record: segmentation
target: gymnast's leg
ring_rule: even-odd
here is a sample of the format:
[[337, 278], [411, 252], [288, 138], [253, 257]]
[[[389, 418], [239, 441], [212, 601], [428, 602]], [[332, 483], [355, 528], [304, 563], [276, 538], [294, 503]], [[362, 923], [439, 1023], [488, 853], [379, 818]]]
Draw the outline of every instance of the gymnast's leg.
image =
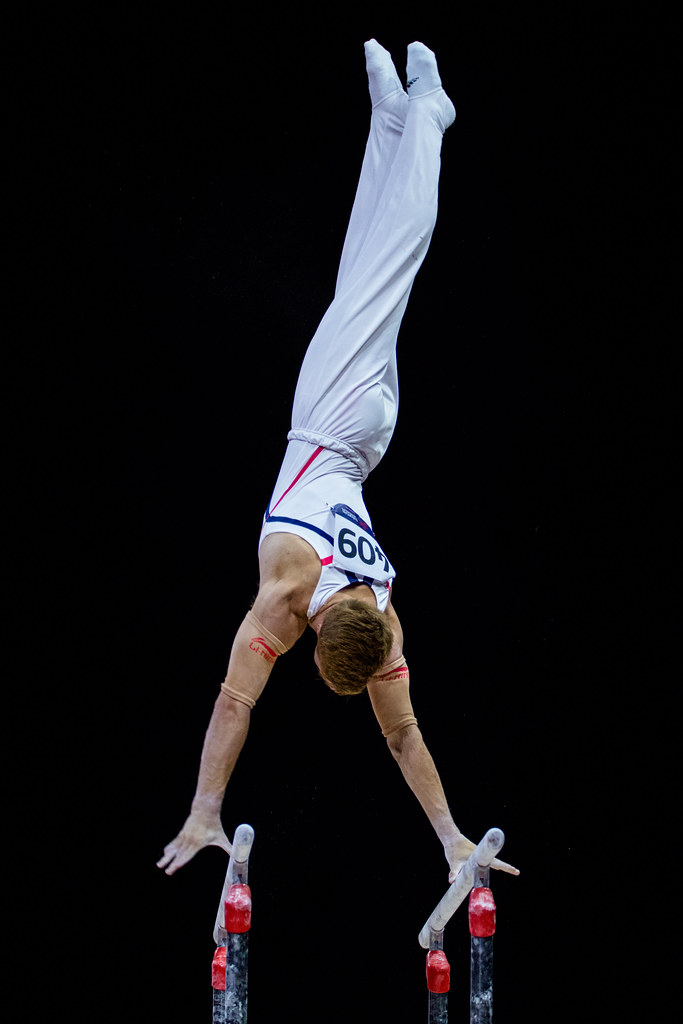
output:
[[372, 107], [370, 128], [359, 180], [347, 230], [337, 278], [336, 295], [342, 289], [347, 270], [352, 266], [361, 248], [378, 205], [403, 133], [408, 106], [408, 97], [402, 85], [389, 52], [374, 39], [365, 43], [366, 66]]
[[295, 397], [290, 437], [324, 444], [326, 436], [341, 439], [365, 458], [367, 474], [383, 456], [395, 425], [398, 403], [395, 349], [399, 327], [415, 277], [426, 254], [436, 221], [442, 135], [455, 117], [454, 107], [442, 89], [434, 54], [418, 42], [408, 48], [408, 76], [411, 80], [411, 62], [421, 73], [413, 75], [418, 93], [402, 103], [406, 112], [402, 133], [396, 124], [388, 131], [376, 115], [383, 105], [399, 102], [398, 90], [394, 88], [376, 108], [357, 199], [352, 214], [354, 229], [347, 238], [345, 256], [335, 297], [312, 340], [303, 361]]

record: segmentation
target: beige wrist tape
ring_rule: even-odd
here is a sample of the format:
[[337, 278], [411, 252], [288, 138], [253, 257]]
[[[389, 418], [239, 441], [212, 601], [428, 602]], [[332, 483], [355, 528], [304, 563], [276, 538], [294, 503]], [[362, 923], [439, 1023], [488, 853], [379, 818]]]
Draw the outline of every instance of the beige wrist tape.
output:
[[[254, 613], [250, 610], [245, 617], [238, 633], [242, 633], [241, 643], [236, 645], [231, 656], [231, 662], [226, 679], [221, 686], [221, 691], [227, 695], [253, 709], [267, 682], [271, 669], [279, 655], [286, 653], [288, 649], [285, 644], [263, 625]], [[253, 662], [252, 658], [259, 658], [263, 664]], [[232, 670], [233, 679], [228, 682]]]
[[375, 715], [385, 738], [392, 733], [417, 722], [410, 699], [409, 690], [409, 671], [405, 658], [402, 656], [388, 665], [382, 672], [373, 676], [369, 685], [369, 693]]

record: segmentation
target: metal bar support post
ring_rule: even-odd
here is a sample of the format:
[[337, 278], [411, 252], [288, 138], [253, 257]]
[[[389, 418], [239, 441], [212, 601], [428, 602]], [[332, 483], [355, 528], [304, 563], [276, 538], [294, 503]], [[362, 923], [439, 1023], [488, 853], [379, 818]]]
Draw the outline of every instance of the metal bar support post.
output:
[[496, 909], [492, 892], [489, 886], [489, 868], [480, 869], [469, 897], [470, 963], [470, 1024], [492, 1024], [493, 1016], [493, 938], [496, 926]]
[[248, 825], [242, 824], [236, 830], [217, 914], [213, 935], [216, 946], [212, 968], [213, 1006], [213, 1024], [247, 1024], [248, 1000], [248, 943], [251, 924], [251, 892], [248, 882], [248, 863], [255, 831]]

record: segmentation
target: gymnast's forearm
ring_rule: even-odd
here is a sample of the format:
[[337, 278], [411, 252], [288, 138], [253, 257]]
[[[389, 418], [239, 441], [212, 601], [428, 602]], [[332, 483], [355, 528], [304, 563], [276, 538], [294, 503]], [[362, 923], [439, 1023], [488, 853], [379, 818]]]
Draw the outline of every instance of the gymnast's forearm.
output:
[[192, 804], [192, 814], [208, 818], [219, 815], [227, 785], [244, 744], [248, 732], [251, 712], [247, 706], [221, 692], [216, 701], [203, 746], [196, 792]]
[[438, 772], [417, 725], [411, 725], [392, 734], [387, 739], [389, 747], [399, 766], [404, 778], [425, 812], [437, 835], [445, 848], [462, 836], [452, 817]]
[[216, 702], [204, 743], [197, 787], [190, 814], [180, 832], [164, 849], [163, 857], [156, 864], [170, 876], [193, 858], [198, 851], [209, 845], [217, 846], [230, 853], [231, 847], [222, 827], [220, 813], [225, 790], [249, 729], [250, 708], [221, 692]]

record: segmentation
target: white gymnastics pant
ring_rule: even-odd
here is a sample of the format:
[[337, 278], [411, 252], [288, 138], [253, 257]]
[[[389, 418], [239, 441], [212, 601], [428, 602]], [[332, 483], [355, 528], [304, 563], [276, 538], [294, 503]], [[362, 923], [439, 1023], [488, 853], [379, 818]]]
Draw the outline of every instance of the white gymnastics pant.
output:
[[409, 100], [403, 92], [393, 93], [374, 108], [359, 182], [343, 248], [334, 298], [310, 343], [302, 363], [294, 399], [290, 440], [301, 440], [333, 450], [353, 460], [364, 478], [379, 463], [387, 448], [396, 424], [399, 397], [396, 357], [397, 336], [415, 276], [424, 260], [436, 222], [442, 132], [435, 114], [446, 95], [441, 90]]

